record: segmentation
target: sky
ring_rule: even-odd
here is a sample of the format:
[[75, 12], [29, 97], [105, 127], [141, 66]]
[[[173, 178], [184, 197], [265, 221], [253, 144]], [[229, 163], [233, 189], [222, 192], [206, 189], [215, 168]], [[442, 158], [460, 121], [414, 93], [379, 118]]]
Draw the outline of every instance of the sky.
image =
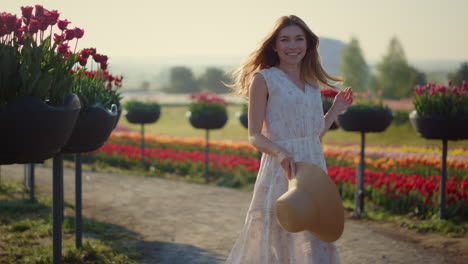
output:
[[58, 10], [62, 17], [72, 22], [71, 27], [84, 28], [85, 34], [78, 44], [78, 48], [96, 47], [98, 51], [111, 57], [221, 57], [246, 57], [269, 31], [278, 17], [291, 14], [301, 17], [318, 36], [332, 38], [347, 42], [354, 36], [358, 39], [366, 60], [379, 60], [386, 52], [391, 38], [395, 36], [399, 39], [409, 60], [445, 60], [468, 61], [468, 0], [280, 0], [131, 0], [82, 0], [78, 1], [56, 0], [2, 0], [0, 11], [21, 15], [20, 6], [40, 4], [50, 10]]

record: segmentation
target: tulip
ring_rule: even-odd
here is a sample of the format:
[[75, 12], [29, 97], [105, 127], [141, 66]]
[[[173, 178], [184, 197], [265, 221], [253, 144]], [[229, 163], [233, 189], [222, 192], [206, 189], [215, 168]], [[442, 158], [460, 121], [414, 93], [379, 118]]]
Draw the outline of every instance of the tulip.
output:
[[83, 37], [84, 33], [84, 29], [80, 29], [76, 27], [74, 29], [74, 34], [77, 39], [79, 39]]
[[59, 35], [55, 33], [54, 34], [54, 41], [57, 43], [61, 43], [65, 40], [63, 36], [64, 35]]
[[73, 40], [71, 39], [75, 38], [75, 31], [70, 29], [66, 29], [65, 32], [65, 39], [68, 40]]
[[30, 18], [32, 14], [32, 12], [34, 8], [35, 7], [29, 6], [25, 6], [27, 7], [21, 7], [22, 15], [25, 18], [29, 21]]
[[67, 28], [68, 24], [72, 23], [66, 19], [64, 20], [59, 20], [57, 24], [60, 30], [63, 31]]
[[38, 32], [39, 28], [39, 21], [35, 19], [31, 19], [31, 20], [27, 28], [29, 33], [33, 33], [33, 34]]
[[80, 56], [78, 60], [79, 64], [84, 67], [85, 65], [86, 67], [87, 62], [87, 58], [85, 58], [81, 56]]
[[68, 51], [69, 47], [67, 44], [63, 43], [59, 43], [57, 46], [58, 48], [58, 52], [64, 54], [65, 56]]
[[35, 15], [35, 17], [39, 18], [43, 16], [44, 14], [44, 9], [42, 5], [35, 5], [36, 10]]

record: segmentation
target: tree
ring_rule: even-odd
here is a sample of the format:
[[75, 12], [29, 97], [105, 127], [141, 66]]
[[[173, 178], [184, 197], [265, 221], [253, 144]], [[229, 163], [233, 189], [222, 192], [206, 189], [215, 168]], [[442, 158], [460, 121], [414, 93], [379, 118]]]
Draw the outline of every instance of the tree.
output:
[[449, 79], [452, 80], [453, 84], [461, 88], [462, 82], [464, 80], [468, 81], [468, 62], [465, 62], [461, 64], [460, 67], [455, 73], [449, 74]]
[[413, 86], [419, 85], [423, 86], [427, 84], [427, 78], [425, 73], [418, 70], [417, 68], [410, 66], [410, 67], [413, 72], [415, 77], [414, 80]]
[[183, 66], [178, 66], [170, 68], [170, 81], [168, 86], [163, 89], [165, 92], [172, 93], [194, 93], [200, 91], [198, 84], [193, 75], [191, 69]]
[[150, 82], [146, 80], [145, 80], [141, 82], [140, 86], [140, 90], [147, 91], [150, 89]]
[[367, 85], [369, 78], [369, 69], [367, 64], [364, 58], [360, 47], [357, 38], [353, 37], [350, 42], [350, 43], [346, 45], [342, 52], [342, 57], [340, 66], [339, 70], [344, 79], [344, 86], [352, 86], [354, 91], [359, 92], [363, 92], [367, 89]]
[[211, 67], [206, 69], [205, 73], [199, 78], [199, 83], [201, 90], [204, 90], [215, 93], [226, 93], [230, 91], [230, 89], [226, 87], [223, 83], [228, 83], [230, 80], [226, 77], [224, 72], [217, 68]]
[[408, 97], [412, 94], [416, 76], [416, 74], [408, 64], [402, 46], [396, 37], [393, 37], [390, 42], [387, 55], [383, 56], [383, 61], [376, 65], [375, 87], [371, 87], [375, 90], [382, 90], [383, 97], [393, 99], [399, 99]]

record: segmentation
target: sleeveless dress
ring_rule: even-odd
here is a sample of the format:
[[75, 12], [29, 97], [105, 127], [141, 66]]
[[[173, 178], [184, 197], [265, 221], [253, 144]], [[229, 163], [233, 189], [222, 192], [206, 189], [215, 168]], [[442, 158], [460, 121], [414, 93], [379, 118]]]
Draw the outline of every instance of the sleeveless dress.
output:
[[[274, 203], [288, 188], [288, 183], [285, 174], [276, 157], [264, 153], [262, 157], [253, 193], [253, 197], [246, 217], [244, 226], [225, 263], [232, 264], [335, 264], [340, 262], [335, 243], [327, 243], [320, 240], [307, 231], [292, 233], [286, 231], [278, 224], [274, 211]], [[306, 84], [304, 92], [298, 88], [281, 69], [273, 67], [257, 72], [263, 75], [266, 82], [269, 95], [266, 108], [265, 119], [262, 129], [262, 134], [274, 142], [288, 150], [294, 157], [294, 161], [304, 161], [314, 163], [327, 172], [326, 165], [319, 137], [324, 128], [324, 116], [321, 98], [319, 89]]]

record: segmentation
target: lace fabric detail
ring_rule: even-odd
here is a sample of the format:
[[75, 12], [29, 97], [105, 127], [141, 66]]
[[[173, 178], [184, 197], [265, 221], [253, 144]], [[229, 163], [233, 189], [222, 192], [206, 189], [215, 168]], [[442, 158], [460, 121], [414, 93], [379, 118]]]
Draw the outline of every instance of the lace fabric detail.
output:
[[[246, 217], [244, 226], [225, 264], [329, 264], [340, 264], [339, 256], [334, 243], [327, 243], [320, 240], [307, 231], [295, 233], [287, 232], [278, 224], [273, 210], [275, 201], [287, 191], [288, 183], [285, 174], [276, 158], [267, 154], [263, 154], [253, 193], [253, 197]], [[326, 165], [319, 137], [324, 125], [324, 121], [320, 91], [314, 87], [306, 85], [305, 91], [301, 91], [280, 69], [274, 67], [259, 71], [266, 80], [269, 94], [264, 125], [262, 129], [263, 134], [292, 153], [295, 161], [306, 161], [316, 164], [326, 171]]]

